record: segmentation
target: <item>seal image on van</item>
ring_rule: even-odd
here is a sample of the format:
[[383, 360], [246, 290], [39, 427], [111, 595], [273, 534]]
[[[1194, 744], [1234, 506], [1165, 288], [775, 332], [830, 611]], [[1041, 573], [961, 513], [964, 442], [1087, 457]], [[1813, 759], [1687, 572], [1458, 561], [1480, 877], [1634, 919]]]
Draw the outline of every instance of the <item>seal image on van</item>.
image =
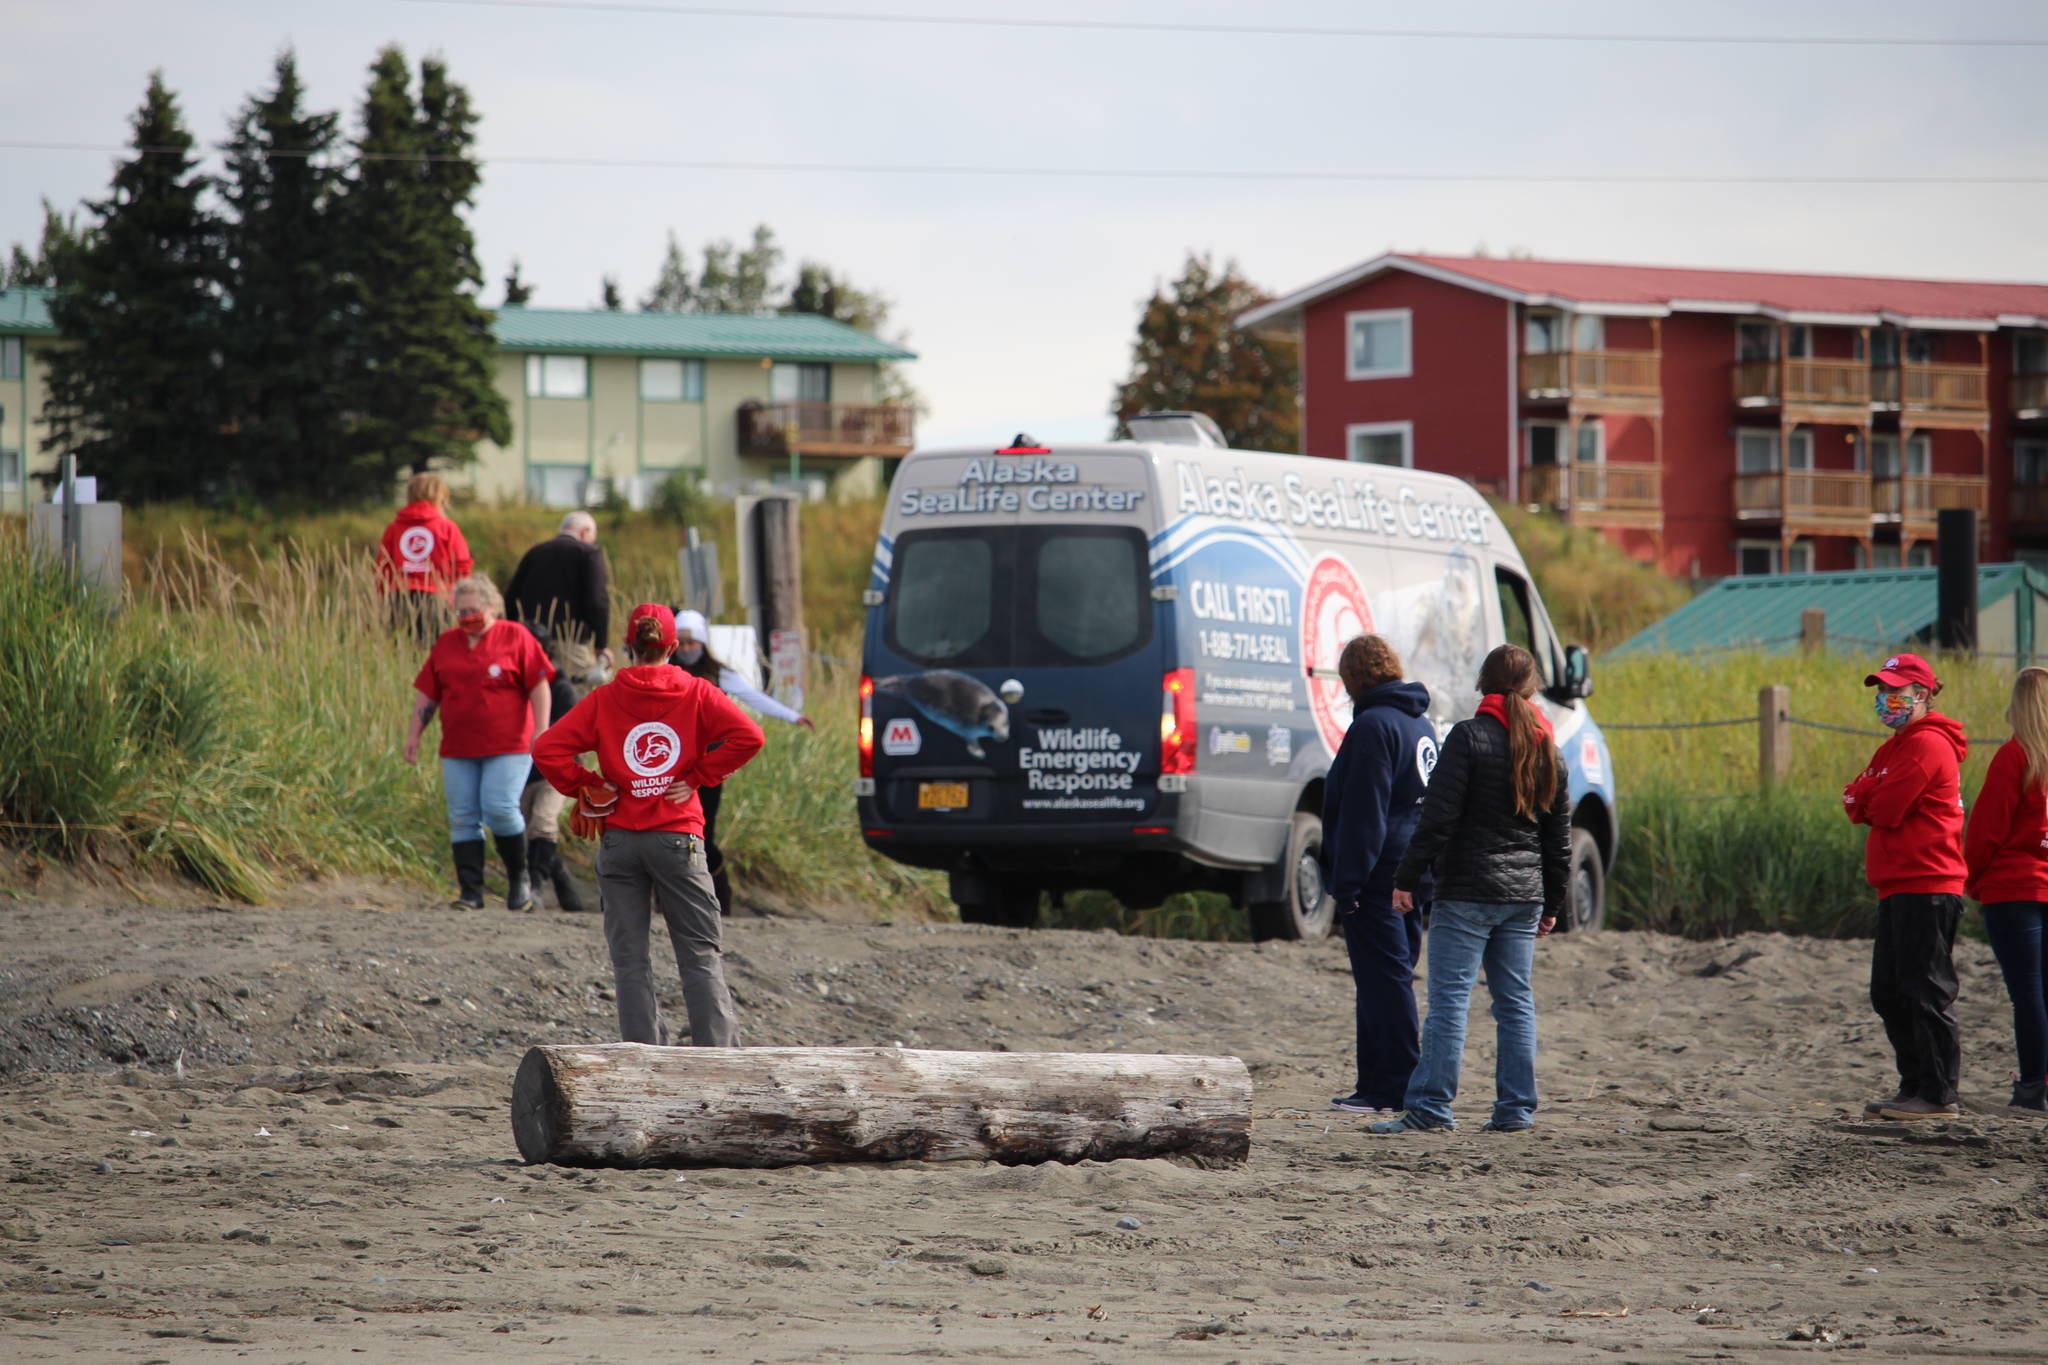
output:
[[1151, 414], [1126, 423], [1134, 439], [1050, 448], [1022, 436], [1005, 449], [918, 449], [895, 472], [865, 596], [857, 809], [865, 843], [891, 860], [946, 872], [963, 921], [1030, 926], [1045, 896], [1099, 888], [1138, 908], [1180, 891], [1220, 891], [1245, 910], [1253, 937], [1323, 937], [1335, 910], [1322, 885], [1320, 812], [1325, 774], [1352, 716], [1335, 664], [1349, 637], [1368, 630], [1388, 638], [1432, 695], [1427, 717], [1439, 733], [1475, 712], [1478, 662], [1501, 642], [1527, 648], [1543, 676], [1537, 703], [1551, 723], [1572, 783], [1572, 915], [1578, 927], [1599, 927], [1618, 834], [1612, 761], [1586, 703], [1592, 685], [1585, 650], [1560, 644], [1519, 553], [1486, 499], [1460, 479], [1402, 468], [1229, 449], [1200, 414]]
[[1009, 708], [988, 686], [968, 675], [952, 670], [936, 670], [922, 673], [877, 679], [874, 684], [875, 691], [905, 698], [922, 714], [965, 741], [967, 753], [978, 760], [987, 756], [980, 742], [986, 738], [1001, 742], [1009, 738]]

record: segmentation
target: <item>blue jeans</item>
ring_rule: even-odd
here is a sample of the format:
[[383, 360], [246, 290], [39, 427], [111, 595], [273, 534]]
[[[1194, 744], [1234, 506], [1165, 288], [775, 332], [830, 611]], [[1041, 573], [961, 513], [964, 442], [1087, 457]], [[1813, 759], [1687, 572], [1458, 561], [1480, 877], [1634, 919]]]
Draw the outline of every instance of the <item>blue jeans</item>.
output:
[[529, 754], [517, 753], [477, 758], [441, 758], [442, 773], [449, 817], [451, 843], [462, 843], [485, 839], [486, 832], [506, 837], [524, 833], [525, 825], [520, 809], [520, 796], [532, 761]]
[[2023, 1082], [2038, 1082], [2048, 1076], [2048, 904], [2036, 902], [1998, 902], [1982, 906], [1989, 941], [2001, 969], [2012, 1007], [2019, 1076]]
[[1424, 1126], [1453, 1127], [1451, 1104], [1457, 1092], [1471, 996], [1479, 970], [1483, 965], [1497, 1028], [1496, 1097], [1491, 1121], [1499, 1127], [1529, 1127], [1538, 1102], [1535, 1073], [1537, 1038], [1531, 974], [1541, 905], [1534, 903], [1485, 903], [1439, 900], [1432, 908], [1428, 936], [1428, 1012], [1423, 1022], [1420, 1059], [1407, 1090], [1404, 1108]]

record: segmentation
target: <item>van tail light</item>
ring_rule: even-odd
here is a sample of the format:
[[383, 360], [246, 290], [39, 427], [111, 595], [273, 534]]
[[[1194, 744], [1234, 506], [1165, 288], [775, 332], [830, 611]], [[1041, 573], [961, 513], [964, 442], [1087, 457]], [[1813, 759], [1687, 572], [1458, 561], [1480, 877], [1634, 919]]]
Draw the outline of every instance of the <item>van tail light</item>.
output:
[[859, 777], [872, 778], [874, 774], [874, 724], [872, 712], [875, 687], [872, 677], [863, 674], [859, 684], [858, 754], [859, 766]]
[[1162, 774], [1188, 774], [1194, 771], [1197, 749], [1197, 732], [1193, 668], [1180, 668], [1165, 674], [1163, 681], [1162, 706], [1160, 722]]

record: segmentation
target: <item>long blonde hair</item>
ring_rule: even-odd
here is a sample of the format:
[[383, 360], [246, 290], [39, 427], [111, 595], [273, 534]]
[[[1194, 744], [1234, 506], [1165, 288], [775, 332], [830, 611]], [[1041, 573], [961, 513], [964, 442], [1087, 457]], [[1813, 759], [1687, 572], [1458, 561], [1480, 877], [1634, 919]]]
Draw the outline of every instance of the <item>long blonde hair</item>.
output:
[[2037, 788], [2048, 781], [2048, 668], [2028, 667], [2021, 669], [2015, 680], [2006, 716], [2015, 737], [2026, 757], [2026, 784], [2028, 788]]

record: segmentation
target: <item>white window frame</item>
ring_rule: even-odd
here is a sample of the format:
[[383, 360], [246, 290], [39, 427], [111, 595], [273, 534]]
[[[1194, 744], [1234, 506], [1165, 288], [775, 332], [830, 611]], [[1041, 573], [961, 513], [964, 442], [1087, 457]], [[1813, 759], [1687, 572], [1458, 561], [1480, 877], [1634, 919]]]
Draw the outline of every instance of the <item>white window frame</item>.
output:
[[[1777, 575], [1781, 572], [1780, 542], [1774, 539], [1740, 539], [1735, 542], [1736, 576], [1741, 577]], [[1745, 574], [1742, 568], [1742, 557], [1745, 550], [1761, 549], [1768, 552], [1770, 568], [1764, 574]]]
[[[1398, 435], [1402, 443], [1402, 461], [1398, 468], [1414, 469], [1414, 441], [1412, 420], [1349, 424], [1346, 428], [1345, 457], [1348, 462], [1361, 463], [1356, 454], [1358, 437]], [[1378, 466], [1390, 469], [1398, 466]]]
[[1534, 459], [1534, 446], [1533, 433], [1539, 429], [1547, 429], [1553, 433], [1553, 453], [1556, 458], [1552, 465], [1560, 465], [1570, 462], [1564, 457], [1570, 454], [1564, 445], [1568, 428], [1566, 423], [1543, 420], [1528, 420], [1523, 423], [1522, 461], [1524, 465], [1531, 468], [1554, 467], [1537, 465]]
[[[527, 354], [526, 367], [526, 396], [532, 399], [555, 400], [588, 400], [591, 390], [591, 357], [581, 354], [536, 352]], [[550, 381], [549, 370], [551, 361], [574, 361], [580, 364], [580, 391], [573, 393], [547, 391]]]
[[[1528, 308], [1524, 312], [1521, 343], [1523, 355], [1546, 355], [1567, 353], [1570, 345], [1571, 333], [1564, 312], [1553, 308]], [[1530, 349], [1531, 336], [1534, 326], [1539, 319], [1554, 324], [1553, 349], [1540, 351]]]
[[[1577, 428], [1579, 434], [1569, 454], [1571, 464], [1582, 467], [1605, 466], [1607, 453], [1604, 422], [1597, 419], [1581, 420]], [[1584, 440], [1583, 434], [1590, 429], [1594, 434], [1594, 448], [1592, 461], [1580, 460], [1577, 440]], [[1571, 431], [1570, 424], [1563, 424], [1562, 431]], [[1562, 449], [1562, 438], [1559, 444]]]
[[1902, 556], [1901, 567], [1910, 568], [1936, 567], [1936, 545], [1924, 540], [1914, 543]]
[[[638, 364], [638, 394], [640, 401], [652, 403], [696, 403], [704, 401], [704, 364], [702, 360], [667, 357], [641, 357]], [[681, 378], [677, 397], [651, 395], [648, 391], [648, 375], [650, 366], [677, 366]]]
[[[1414, 364], [1412, 317], [1411, 308], [1354, 311], [1347, 314], [1344, 338], [1347, 379], [1355, 381], [1412, 377]], [[1361, 324], [1376, 324], [1390, 321], [1399, 322], [1403, 344], [1403, 361], [1399, 366], [1361, 370], [1356, 365], [1355, 335]]]
[[1812, 430], [1805, 428], [1795, 428], [1785, 433], [1784, 459], [1786, 470], [1796, 472], [1811, 472], [1814, 468], [1815, 445]]
[[[1574, 313], [1569, 315], [1566, 334], [1570, 351], [1576, 353], [1592, 351], [1597, 352], [1606, 350], [1604, 320], [1603, 315], [1590, 313]], [[1590, 332], [1591, 345], [1584, 345], [1582, 332]]]
[[1786, 550], [1782, 572], [1789, 574], [1810, 574], [1814, 572], [1814, 545], [1811, 539], [1799, 538], [1792, 541]]
[[[12, 447], [0, 446], [0, 493], [19, 493], [26, 482], [26, 457], [24, 451]], [[13, 465], [11, 478], [7, 465], [10, 458]]]
[[[1771, 429], [1756, 427], [1736, 428], [1735, 441], [1735, 466], [1738, 474], [1760, 474], [1781, 472], [1783, 457], [1777, 432]], [[1763, 469], [1744, 469], [1742, 462], [1742, 454], [1745, 437], [1768, 439], [1771, 453], [1770, 465]]]

